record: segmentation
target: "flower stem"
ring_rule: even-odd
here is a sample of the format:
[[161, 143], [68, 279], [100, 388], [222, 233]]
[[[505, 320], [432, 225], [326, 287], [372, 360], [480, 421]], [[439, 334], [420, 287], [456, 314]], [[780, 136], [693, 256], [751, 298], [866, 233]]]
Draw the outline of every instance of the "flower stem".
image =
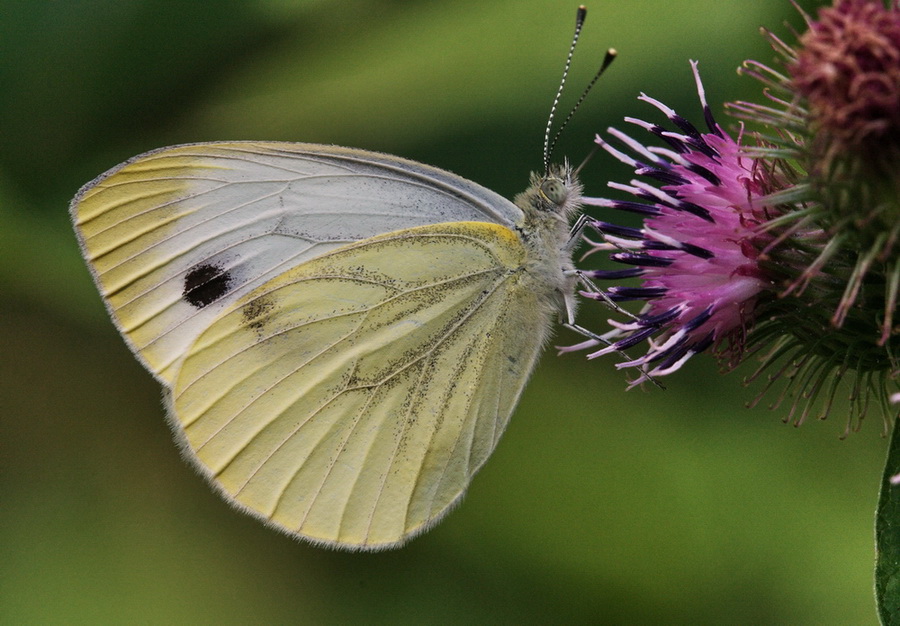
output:
[[876, 550], [875, 589], [879, 616], [883, 625], [900, 625], [900, 484], [895, 484], [895, 477], [900, 475], [900, 419], [895, 420], [882, 480], [877, 510], [875, 532]]

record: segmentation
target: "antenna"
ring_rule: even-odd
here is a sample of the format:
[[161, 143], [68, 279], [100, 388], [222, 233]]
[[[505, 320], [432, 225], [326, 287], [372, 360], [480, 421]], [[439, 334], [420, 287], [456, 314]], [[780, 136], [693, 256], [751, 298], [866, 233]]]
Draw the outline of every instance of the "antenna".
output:
[[610, 47], [606, 53], [600, 67], [562, 123], [551, 141], [550, 134], [554, 118], [567, 78], [575, 48], [586, 17], [586, 9], [583, 5], [578, 8], [575, 30], [558, 90], [552, 106], [545, 132], [544, 143], [544, 172], [548, 172], [550, 159], [559, 138], [567, 125], [586, 98], [588, 94], [599, 79], [617, 56], [617, 51]]
[[576, 45], [586, 18], [587, 11], [586, 6], [582, 5], [578, 7], [576, 18], [576, 24], [571, 44], [567, 55], [561, 80], [549, 114], [547, 125], [545, 130], [543, 154], [544, 158], [544, 169], [546, 174], [549, 167], [549, 160], [552, 149], [550, 145], [550, 133], [555, 114], [563, 91], [570, 68]]
[[560, 136], [565, 128], [587, 96], [591, 89], [616, 57], [618, 52], [611, 47], [606, 53], [600, 68], [594, 76], [564, 120], [557, 131], [549, 147], [549, 153], [545, 155], [545, 168]]

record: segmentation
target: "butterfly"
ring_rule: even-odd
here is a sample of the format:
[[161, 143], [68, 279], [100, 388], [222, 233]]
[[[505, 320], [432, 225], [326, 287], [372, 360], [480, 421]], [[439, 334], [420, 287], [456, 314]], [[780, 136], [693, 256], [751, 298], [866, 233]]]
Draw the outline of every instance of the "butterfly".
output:
[[571, 217], [578, 212], [581, 186], [569, 165], [546, 167], [514, 202], [448, 171], [385, 154], [325, 145], [272, 142], [217, 142], [166, 147], [134, 157], [83, 186], [69, 207], [81, 249], [111, 317], [134, 354], [164, 387], [168, 416], [183, 453], [229, 503], [288, 534], [323, 545], [358, 551], [396, 547], [435, 524], [462, 498], [472, 478], [496, 447], [557, 317], [573, 323], [578, 275], [572, 263]]
[[463, 495], [471, 479], [496, 446], [560, 310], [573, 312], [574, 278], [568, 218], [577, 208], [581, 190], [569, 167], [552, 168], [513, 203], [483, 187], [440, 169], [384, 154], [313, 144], [237, 142], [172, 146], [134, 157], [81, 188], [70, 208], [84, 255], [112, 318], [133, 352], [164, 387], [169, 418], [184, 453], [231, 503], [286, 532], [329, 545], [367, 550], [396, 546], [437, 522]]

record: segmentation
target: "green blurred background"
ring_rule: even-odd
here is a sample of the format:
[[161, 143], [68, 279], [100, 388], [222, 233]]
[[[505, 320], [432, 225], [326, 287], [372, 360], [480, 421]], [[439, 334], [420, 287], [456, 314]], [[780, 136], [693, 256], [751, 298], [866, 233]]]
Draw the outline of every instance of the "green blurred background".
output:
[[[229, 509], [181, 459], [163, 417], [159, 387], [133, 358], [109, 322], [80, 257], [68, 220], [67, 202], [80, 185], [133, 154], [171, 143], [232, 139], [274, 139], [333, 143], [390, 152], [452, 170], [511, 197], [526, 185], [528, 171], [539, 167], [543, 128], [570, 36], [576, 4], [555, 0], [345, 1], [1, 0], [0, 15], [0, 237], [2, 482], [0, 623], [602, 623], [723, 623], [874, 624], [872, 521], [885, 443], [877, 416], [843, 442], [844, 411], [797, 429], [780, 422], [786, 411], [742, 408], [754, 393], [740, 386], [741, 374], [719, 376], [711, 360], [698, 358], [660, 389], [626, 391], [613, 357], [587, 363], [581, 354], [544, 357], [498, 450], [474, 482], [465, 502], [440, 525], [398, 552], [347, 555], [296, 543]], [[633, 0], [593, 4], [571, 79], [570, 104], [610, 45], [621, 54], [563, 137], [558, 153], [580, 162], [594, 134], [628, 115], [660, 119], [634, 98], [643, 90], [701, 122], [687, 59], [698, 58], [714, 111], [726, 100], [758, 97], [757, 85], [733, 71], [744, 58], [773, 59], [757, 28], [803, 23], [785, 0]], [[588, 194], [604, 194], [607, 179], [628, 180], [628, 173], [600, 154], [583, 174]], [[583, 324], [598, 329], [607, 311], [587, 304]], [[558, 344], [578, 340], [561, 331]]]

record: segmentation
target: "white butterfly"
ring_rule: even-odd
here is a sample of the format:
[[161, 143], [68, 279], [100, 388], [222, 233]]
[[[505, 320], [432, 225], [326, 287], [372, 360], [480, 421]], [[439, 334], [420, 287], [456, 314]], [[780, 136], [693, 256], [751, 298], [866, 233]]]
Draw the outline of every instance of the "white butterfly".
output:
[[185, 453], [229, 502], [287, 533], [327, 545], [356, 549], [393, 548], [439, 521], [461, 497], [501, 436], [558, 313], [573, 322], [575, 275], [568, 218], [578, 209], [581, 188], [568, 166], [549, 168], [513, 203], [476, 184], [440, 169], [387, 155], [323, 145], [284, 143], [235, 142], [186, 145], [161, 149], [130, 159], [81, 188], [70, 207], [85, 258], [115, 323], [135, 354], [165, 387], [170, 420]]

